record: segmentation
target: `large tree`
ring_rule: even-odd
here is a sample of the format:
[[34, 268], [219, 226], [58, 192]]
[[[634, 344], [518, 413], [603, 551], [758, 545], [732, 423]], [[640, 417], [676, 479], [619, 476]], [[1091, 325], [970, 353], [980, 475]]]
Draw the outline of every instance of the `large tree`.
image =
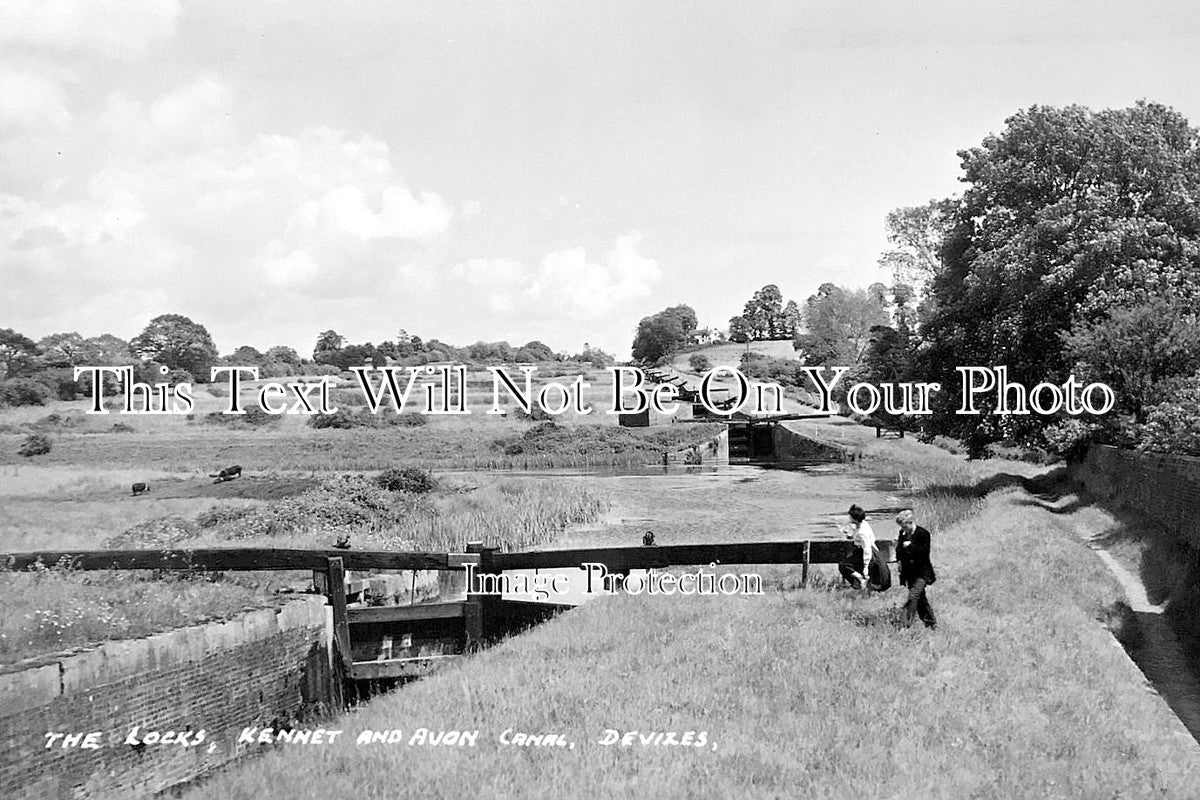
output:
[[[957, 365], [1009, 366], [1009, 379], [1031, 386], [1046, 380], [1062, 382], [1073, 365], [1060, 334], [1079, 324], [1102, 320], [1112, 308], [1136, 306], [1154, 296], [1173, 295], [1186, 305], [1200, 301], [1200, 173], [1196, 131], [1176, 112], [1159, 104], [1139, 103], [1133, 108], [1095, 112], [1078, 106], [1063, 108], [1033, 107], [1010, 118], [1003, 132], [960, 154], [968, 188], [953, 206], [940, 252], [942, 267], [930, 285], [937, 308], [921, 329], [928, 377], [955, 387]], [[946, 406], [935, 424], [968, 442], [971, 452], [983, 453], [988, 443], [1002, 439], [1035, 440], [1049, 420], [1036, 416], [989, 418], [990, 405], [980, 403], [984, 416], [953, 415], [956, 391], [938, 395]]]
[[695, 311], [689, 306], [680, 304], [666, 309], [651, 316], [642, 319], [639, 323], [631, 349], [633, 357], [636, 361], [647, 363], [655, 363], [675, 352], [688, 342], [699, 324]]
[[855, 366], [860, 362], [873, 336], [872, 328], [889, 325], [884, 288], [879, 284], [874, 284], [867, 290], [842, 288], [826, 282], [806, 302], [804, 313], [804, 331], [796, 334], [793, 343], [802, 362], [808, 366]]
[[794, 301], [789, 301], [785, 307], [779, 287], [773, 284], [768, 284], [755, 292], [751, 299], [746, 302], [741, 314], [732, 318], [729, 323], [731, 340], [737, 342], [782, 339], [788, 339], [793, 337], [800, 322], [800, 311]]
[[38, 347], [34, 341], [12, 329], [0, 329], [0, 379], [14, 378], [34, 371], [38, 365]]
[[131, 341], [130, 345], [133, 352], [144, 360], [150, 360], [166, 366], [171, 370], [181, 370], [191, 374], [198, 383], [208, 382], [211, 368], [216, 362], [218, 357], [217, 350], [209, 333], [204, 326], [178, 314], [165, 314], [152, 319], [143, 331]]

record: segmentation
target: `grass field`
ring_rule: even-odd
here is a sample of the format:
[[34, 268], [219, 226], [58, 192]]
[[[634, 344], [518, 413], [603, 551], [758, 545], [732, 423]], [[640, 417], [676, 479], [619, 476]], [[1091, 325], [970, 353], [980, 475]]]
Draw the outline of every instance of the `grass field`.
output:
[[[620, 596], [594, 602], [426, 680], [370, 703], [336, 722], [346, 733], [337, 745], [320, 748], [287, 746], [195, 788], [187, 798], [316, 797], [550, 797], [1085, 798], [1191, 798], [1200, 776], [1196, 747], [1097, 619], [1119, 594], [1113, 579], [1070, 531], [1020, 489], [1009, 487], [970, 501], [945, 499], [947, 514], [978, 511], [934, 532], [939, 579], [929, 594], [942, 622], [936, 632], [894, 627], [893, 596], [864, 597], [821, 577], [808, 590], [782, 589], [763, 597], [727, 598]], [[706, 748], [602, 744], [607, 731], [706, 731]], [[431, 748], [406, 745], [415, 729], [481, 731], [476, 748]], [[504, 730], [562, 734], [575, 749], [511, 747], [498, 742]], [[359, 731], [398, 728], [405, 732], [400, 745], [355, 746]]]

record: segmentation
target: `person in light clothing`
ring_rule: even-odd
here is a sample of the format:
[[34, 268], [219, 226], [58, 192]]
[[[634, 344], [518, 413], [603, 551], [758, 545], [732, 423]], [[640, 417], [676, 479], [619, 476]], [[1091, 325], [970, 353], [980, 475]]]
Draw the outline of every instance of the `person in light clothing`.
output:
[[856, 504], [849, 508], [850, 527], [841, 529], [854, 543], [848, 556], [839, 566], [839, 571], [845, 581], [857, 588], [864, 589], [868, 587], [869, 566], [875, 549], [875, 535], [867, 519], [865, 511]]

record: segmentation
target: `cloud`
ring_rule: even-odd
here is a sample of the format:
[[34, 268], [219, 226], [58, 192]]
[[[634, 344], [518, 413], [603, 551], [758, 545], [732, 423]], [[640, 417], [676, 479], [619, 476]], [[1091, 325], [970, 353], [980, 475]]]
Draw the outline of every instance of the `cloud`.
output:
[[110, 60], [134, 60], [145, 56], [152, 47], [168, 39], [174, 34], [180, 8], [178, 0], [5, 0], [0, 6], [0, 42], [55, 50], [63, 52], [80, 52]]
[[526, 292], [534, 300], [563, 307], [579, 318], [591, 320], [604, 318], [626, 308], [632, 302], [649, 296], [662, 275], [656, 260], [644, 257], [637, 251], [642, 237], [634, 232], [618, 238], [610, 252], [599, 262], [589, 261], [584, 248], [571, 248], [550, 253], [542, 259], [540, 270]]
[[42, 131], [46, 128], [62, 128], [70, 123], [72, 116], [66, 106], [62, 85], [51, 77], [5, 67], [0, 69], [0, 129]]
[[[80, 172], [52, 182], [31, 177], [0, 198], [0, 257], [23, 288], [9, 298], [13, 321], [50, 319], [38, 298], [57, 296], [56, 302], [99, 311], [106, 307], [98, 298], [122, 296], [144, 302], [153, 297], [171, 297], [228, 315], [301, 298], [314, 303], [359, 297], [374, 300], [383, 286], [421, 284], [430, 268], [420, 253], [445, 235], [455, 216], [452, 205], [431, 190], [410, 188], [401, 177], [388, 144], [369, 135], [317, 125], [289, 133], [239, 134], [236, 92], [215, 76], [204, 76], [155, 97], [140, 99], [113, 93], [89, 120], [76, 116], [68, 134], [77, 145], [63, 150], [89, 153]], [[30, 120], [60, 117], [67, 111], [60, 94], [46, 91], [44, 108], [13, 105]], [[5, 137], [5, 168], [21, 149], [7, 144], [29, 141], [34, 132], [15, 131]], [[154, 286], [157, 292], [127, 292], [129, 286]]]
[[618, 237], [602, 257], [592, 258], [584, 247], [563, 248], [546, 254], [533, 266], [511, 258], [473, 259], [458, 263], [448, 273], [455, 287], [454, 296], [459, 318], [478, 321], [474, 337], [509, 335], [514, 342], [534, 338], [567, 343], [589, 341], [615, 351], [627, 350], [626, 336], [644, 312], [638, 310], [639, 302], [651, 296], [663, 274], [656, 260], [641, 254], [641, 234], [632, 232]]

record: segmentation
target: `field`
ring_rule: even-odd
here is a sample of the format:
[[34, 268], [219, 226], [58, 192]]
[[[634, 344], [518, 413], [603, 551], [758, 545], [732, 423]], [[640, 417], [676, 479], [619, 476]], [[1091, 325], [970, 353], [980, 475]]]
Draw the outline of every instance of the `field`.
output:
[[[896, 626], [899, 589], [870, 597], [842, 588], [833, 567], [817, 567], [808, 588], [800, 588], [799, 567], [760, 568], [767, 594], [757, 597], [609, 597], [594, 602], [325, 724], [348, 731], [403, 729], [480, 730], [474, 749], [354, 745], [353, 734], [324, 749], [284, 746], [191, 788], [188, 797], [392, 795], [541, 797], [651, 795], [665, 797], [1185, 797], [1198, 779], [1196, 746], [1099, 621], [1110, 619], [1121, 589], [1079, 538], [1079, 519], [1055, 512], [1040, 496], [1053, 477], [1046, 467], [1011, 461], [974, 462], [913, 440], [875, 440], [873, 430], [837, 418], [793, 423], [806, 433], [859, 451], [856, 462], [791, 471], [680, 465], [679, 453], [716, 437], [722, 426], [684, 421], [626, 430], [606, 416], [538, 421], [478, 413], [417, 423], [314, 430], [296, 416], [258, 425], [208, 417], [228, 398], [200, 391], [195, 417], [83, 415], [81, 402], [0, 412], [0, 550], [186, 546], [329, 547], [343, 537], [359, 548], [457, 550], [476, 538], [505, 548], [635, 544], [650, 529], [660, 544], [836, 537], [850, 501], [871, 509], [877, 534], [889, 539], [893, 509], [910, 506], [933, 532], [940, 578], [929, 594], [942, 622], [935, 633]], [[131, 637], [280, 601], [280, 591], [302, 591], [309, 575], [78, 573], [51, 566], [0, 580], [0, 664], [113, 637]], [[705, 731], [705, 747], [605, 744], [607, 732]], [[432, 477], [430, 491], [392, 492], [375, 482], [381, 471], [402, 466]], [[498, 742], [504, 730], [563, 735], [575, 748], [518, 748]], [[14, 451], [31, 430], [51, 433], [52, 452], [27, 460]], [[244, 466], [244, 477], [215, 485], [207, 474], [233, 462]], [[151, 493], [132, 498], [129, 486], [149, 481]], [[603, 407], [607, 390], [599, 385], [588, 396]]]
[[[269, 792], [304, 798], [340, 793], [385, 798], [398, 791], [437, 799], [481, 794], [500, 797], [731, 797], [1042, 798], [1189, 797], [1198, 779], [1197, 747], [1098, 620], [1121, 595], [1116, 583], [1059, 516], [1049, 512], [1016, 474], [958, 461], [935, 449], [914, 462], [909, 445], [886, 443], [868, 454], [879, 469], [907, 467], [905, 482], [934, 531], [940, 578], [929, 594], [942, 622], [936, 632], [896, 627], [895, 595], [866, 597], [841, 587], [829, 569], [801, 590], [796, 569], [780, 571], [766, 597], [671, 598], [621, 595], [592, 603], [424, 681], [361, 707], [337, 721], [346, 734], [338, 745], [321, 748], [279, 746], [262, 759], [198, 786], [187, 798], [251, 798]], [[473, 749], [408, 746], [416, 729], [481, 731]], [[575, 748], [521, 748], [500, 742], [506, 731], [560, 735]], [[705, 747], [656, 746], [655, 732], [705, 732]], [[362, 730], [402, 730], [399, 745], [355, 745]], [[646, 745], [605, 744], [631, 731], [649, 736]]]

